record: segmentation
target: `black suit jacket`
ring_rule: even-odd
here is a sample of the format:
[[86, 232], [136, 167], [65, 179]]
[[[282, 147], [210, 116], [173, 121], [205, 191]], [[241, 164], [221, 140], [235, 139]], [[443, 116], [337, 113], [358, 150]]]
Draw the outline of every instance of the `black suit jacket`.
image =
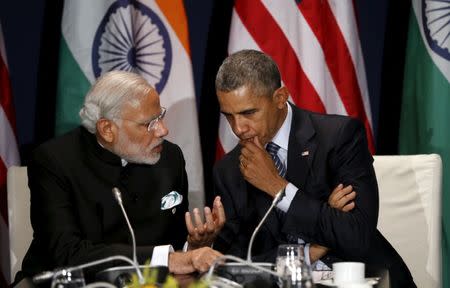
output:
[[[175, 249], [181, 249], [187, 234], [184, 222], [184, 213], [188, 210], [187, 177], [185, 170], [185, 162], [180, 148], [174, 144], [164, 141], [160, 162], [154, 165], [139, 165], [130, 163], [123, 168], [120, 158], [100, 146], [94, 135], [83, 128], [78, 128], [65, 135], [45, 143], [35, 150], [28, 168], [29, 185], [31, 192], [31, 219], [34, 232], [33, 240], [23, 262], [22, 268], [26, 275], [31, 275], [60, 266], [70, 266], [113, 255], [125, 255], [132, 258], [131, 237], [120, 207], [114, 199], [111, 191], [114, 186], [121, 188], [123, 202], [136, 235], [138, 261], [142, 262], [151, 258], [153, 247], [157, 245], [172, 244]], [[183, 196], [183, 202], [173, 209], [161, 210], [161, 197], [175, 190]]]
[[[374, 266], [384, 267], [390, 270], [392, 276], [401, 278], [398, 287], [413, 287], [412, 278], [402, 259], [376, 228], [379, 204], [377, 182], [372, 164], [373, 159], [368, 150], [364, 127], [359, 121], [343, 116], [318, 114], [305, 111], [292, 106], [293, 114], [289, 141], [286, 179], [299, 189], [290, 206], [283, 222], [274, 213], [270, 214], [255, 240], [252, 253], [254, 260], [274, 262], [278, 244], [287, 243], [287, 235], [291, 235], [311, 243], [315, 243], [331, 248], [330, 253], [321, 260], [329, 264], [339, 259], [347, 261], [361, 261]], [[216, 242], [214, 247], [225, 253], [245, 257], [251, 234], [269, 207], [273, 199], [244, 180], [239, 168], [240, 149], [239, 144], [216, 165], [214, 171], [215, 192], [221, 196], [225, 210], [227, 221]], [[357, 193], [354, 209], [346, 214], [328, 206], [327, 200], [332, 190], [340, 183], [347, 185], [351, 184]]]

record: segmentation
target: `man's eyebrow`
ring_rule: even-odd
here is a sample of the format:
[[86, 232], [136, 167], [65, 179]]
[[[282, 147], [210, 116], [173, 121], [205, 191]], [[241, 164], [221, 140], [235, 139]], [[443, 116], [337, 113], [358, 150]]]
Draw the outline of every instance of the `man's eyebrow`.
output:
[[236, 113], [233, 113], [222, 111], [219, 112], [225, 116], [228, 116], [234, 114], [245, 115], [252, 114], [258, 111], [258, 109], [256, 108], [250, 108], [252, 109], [248, 109], [240, 111]]
[[238, 114], [244, 115], [251, 114], [257, 111], [259, 109], [253, 108], [252, 109], [248, 109], [238, 112]]

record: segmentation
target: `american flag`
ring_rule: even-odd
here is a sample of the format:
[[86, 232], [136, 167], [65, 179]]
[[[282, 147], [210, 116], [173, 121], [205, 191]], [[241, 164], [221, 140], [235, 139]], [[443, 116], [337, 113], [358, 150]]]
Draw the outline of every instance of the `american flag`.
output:
[[[354, 8], [352, 0], [292, 0], [286, 1], [264, 0], [236, 0], [233, 8], [228, 49], [229, 54], [244, 49], [253, 49], [262, 51], [272, 57], [279, 67], [282, 77], [283, 84], [288, 88], [291, 96], [291, 101], [301, 108], [321, 113], [347, 115], [360, 119], [365, 124], [370, 152], [375, 153], [372, 119], [363, 56], [361, 48]], [[237, 139], [223, 115], [220, 119], [219, 138], [217, 153], [217, 158], [230, 151], [237, 143]]]

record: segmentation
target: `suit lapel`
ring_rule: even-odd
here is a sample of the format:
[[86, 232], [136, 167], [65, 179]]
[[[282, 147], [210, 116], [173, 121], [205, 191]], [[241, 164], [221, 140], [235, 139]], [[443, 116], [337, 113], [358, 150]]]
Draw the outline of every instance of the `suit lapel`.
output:
[[291, 128], [289, 139], [288, 154], [288, 163], [286, 179], [302, 190], [305, 187], [307, 179], [311, 169], [317, 145], [314, 139], [315, 131], [308, 114], [292, 105], [291, 105], [293, 113]]
[[[262, 219], [272, 203], [272, 199], [264, 192], [258, 189], [246, 181], [247, 189], [253, 196], [255, 208], [258, 216], [259, 221]], [[279, 232], [278, 234], [280, 224], [276, 214], [272, 211], [268, 216], [263, 226], [266, 226], [268, 231], [269, 231], [275, 239], [279, 239]]]

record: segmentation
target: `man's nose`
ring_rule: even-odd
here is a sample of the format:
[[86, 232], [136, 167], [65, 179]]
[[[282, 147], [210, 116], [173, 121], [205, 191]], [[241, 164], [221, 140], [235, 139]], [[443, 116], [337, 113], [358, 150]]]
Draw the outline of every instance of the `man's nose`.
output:
[[168, 135], [169, 131], [163, 119], [161, 119], [156, 123], [155, 136], [158, 137], [164, 137]]
[[238, 136], [239, 136], [243, 134], [248, 131], [248, 126], [245, 120], [239, 117], [237, 117], [234, 119], [233, 128], [232, 126], [234, 133]]

